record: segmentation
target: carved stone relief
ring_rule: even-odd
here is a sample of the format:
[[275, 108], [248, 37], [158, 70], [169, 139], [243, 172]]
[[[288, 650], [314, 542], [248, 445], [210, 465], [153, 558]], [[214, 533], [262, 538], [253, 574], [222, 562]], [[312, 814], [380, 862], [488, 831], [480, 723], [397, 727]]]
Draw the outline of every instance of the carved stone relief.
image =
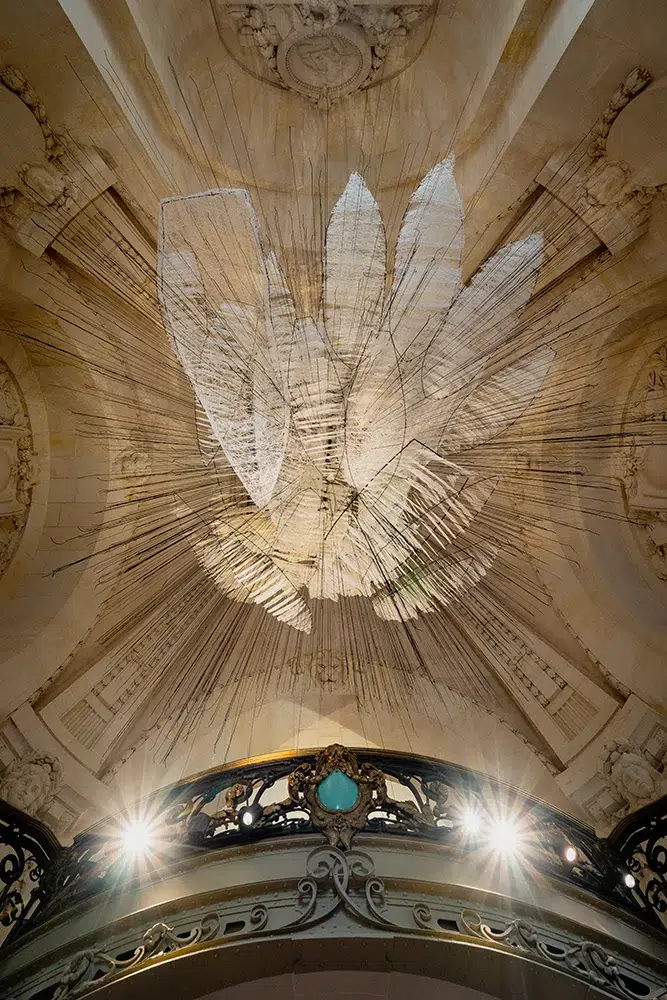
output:
[[625, 816], [667, 794], [667, 721], [633, 694], [601, 733], [557, 780], [562, 790], [593, 819], [597, 836], [607, 836]]
[[615, 814], [619, 820], [625, 815], [658, 799], [667, 791], [667, 776], [659, 772], [649, 761], [637, 744], [627, 739], [618, 739], [605, 742], [600, 759], [598, 770], [600, 775], [608, 786], [619, 794], [625, 804]]
[[0, 191], [0, 209], [4, 216], [4, 222], [15, 223], [29, 214], [32, 205], [63, 207], [69, 197], [70, 182], [63, 164], [65, 153], [64, 143], [55, 133], [50, 123], [46, 109], [35, 90], [17, 68], [7, 64], [0, 72], [0, 83], [19, 98], [33, 115], [43, 134], [45, 147], [44, 160], [36, 163], [24, 163], [18, 171], [18, 182], [15, 187], [5, 186]]
[[37, 255], [41, 254], [57, 235], [88, 202], [112, 183], [113, 177], [103, 160], [95, 150], [83, 146], [72, 151], [55, 131], [50, 121], [45, 107], [39, 96], [20, 70], [11, 64], [0, 68], [0, 83], [23, 103], [39, 125], [44, 141], [44, 154], [41, 159], [24, 162], [17, 170], [14, 182], [0, 187], [0, 220], [19, 243]]
[[[562, 995], [572, 995], [577, 979], [591, 988], [587, 995], [609, 995], [625, 1000], [665, 1000], [664, 963], [637, 960], [642, 952], [600, 931], [593, 942], [581, 938], [574, 922], [555, 922], [537, 909], [529, 917], [515, 917], [491, 898], [474, 898], [475, 909], [471, 909], [470, 890], [460, 896], [450, 886], [447, 895], [433, 891], [436, 884], [416, 883], [393, 885], [383, 877], [381, 853], [354, 849], [346, 853], [332, 846], [318, 846], [306, 856], [296, 892], [289, 878], [271, 886], [278, 891], [236, 892], [228, 889], [221, 900], [207, 900], [206, 907], [172, 909], [157, 923], [146, 922], [142, 928], [111, 923], [87, 941], [83, 951], [80, 939], [61, 949], [45, 973], [41, 963], [27, 963], [11, 982], [15, 1000], [41, 997], [47, 1000], [69, 1000], [109, 986], [113, 976], [115, 989], [122, 991], [124, 975], [140, 975], [143, 969], [175, 954], [214, 948], [223, 956], [226, 943], [238, 951], [258, 936], [277, 942], [291, 937], [352, 938], [362, 929], [401, 941], [404, 948], [419, 947], [419, 939], [492, 943], [495, 956], [519, 954], [523, 959], [567, 975], [562, 981]], [[472, 951], [470, 961], [479, 961], [481, 952]], [[450, 993], [443, 982], [442, 995]]]
[[652, 354], [631, 396], [627, 423], [633, 424], [637, 431], [630, 444], [625, 448], [622, 458], [622, 480], [627, 513], [639, 542], [659, 580], [667, 580], [667, 344]]
[[53, 755], [40, 752], [35, 752], [16, 759], [10, 763], [0, 777], [0, 798], [15, 808], [35, 817], [52, 803], [62, 784], [62, 767], [59, 760]]
[[33, 451], [33, 442], [28, 410], [17, 383], [6, 364], [0, 360], [0, 575], [6, 570], [16, 551], [26, 523], [32, 497], [32, 489], [39, 481], [39, 471]]
[[538, 182], [581, 217], [612, 253], [624, 249], [646, 231], [653, 199], [663, 192], [664, 185], [649, 187], [639, 183], [631, 166], [625, 162], [609, 155], [607, 149], [610, 131], [620, 117], [616, 130], [622, 130], [622, 113], [634, 99], [648, 87], [653, 78], [649, 70], [639, 67], [632, 70], [614, 93], [608, 105], [591, 132], [583, 155], [579, 147], [564, 154], [555, 154], [537, 178]]
[[274, 80], [285, 88], [303, 94], [322, 109], [358, 90], [369, 86], [384, 68], [389, 50], [400, 47], [429, 6], [410, 5], [356, 4], [331, 0], [310, 0], [301, 4], [220, 4], [220, 10], [227, 10], [236, 23], [240, 44], [258, 48]]

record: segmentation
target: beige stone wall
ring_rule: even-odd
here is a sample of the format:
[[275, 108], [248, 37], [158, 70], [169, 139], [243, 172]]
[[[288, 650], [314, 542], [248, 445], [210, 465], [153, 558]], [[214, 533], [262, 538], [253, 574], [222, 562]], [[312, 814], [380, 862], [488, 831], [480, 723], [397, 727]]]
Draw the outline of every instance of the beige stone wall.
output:
[[[664, 14], [652, 3], [541, 1], [441, 3], [415, 35], [398, 72], [324, 110], [267, 77], [261, 54], [241, 48], [228, 14], [205, 3], [76, 3], [31, 0], [6, 5], [0, 63], [15, 65], [44, 105], [49, 127], [65, 152], [54, 155], [34, 112], [8, 86], [0, 87], [2, 222], [0, 245], [0, 357], [23, 378], [40, 472], [20, 550], [0, 581], [4, 764], [34, 748], [61, 755], [66, 778], [53, 819], [66, 831], [106, 807], [109, 787], [119, 800], [222, 761], [275, 750], [339, 742], [424, 752], [484, 770], [591, 818], [602, 793], [598, 765], [607, 738], [632, 740], [661, 768], [648, 727], [666, 712], [664, 530], [664, 374], [667, 214], [658, 160], [650, 179], [637, 175], [642, 122], [665, 91], [651, 83], [623, 138], [623, 109], [614, 111], [608, 138], [593, 131], [632, 67], [644, 66], [658, 83], [667, 73]], [[384, 217], [390, 259], [408, 197], [428, 169], [452, 150], [465, 209], [464, 280], [494, 249], [535, 229], [544, 230], [548, 253], [521, 334], [526, 345], [550, 344], [556, 356], [535, 411], [513, 432], [524, 478], [501, 503], [503, 517], [521, 524], [521, 543], [502, 551], [483, 599], [410, 633], [332, 606], [311, 639], [302, 641], [254, 606], [230, 603], [210, 584], [178, 522], [173, 499], [195, 486], [213, 496], [229, 488], [231, 472], [223, 457], [208, 462], [192, 394], [163, 327], [156, 292], [156, 224], [160, 197], [244, 186], [290, 280], [300, 315], [319, 307], [325, 223], [352, 170], [362, 171]], [[177, 720], [184, 703], [193, 707], [190, 721]], [[624, 806], [607, 802], [606, 821]]]

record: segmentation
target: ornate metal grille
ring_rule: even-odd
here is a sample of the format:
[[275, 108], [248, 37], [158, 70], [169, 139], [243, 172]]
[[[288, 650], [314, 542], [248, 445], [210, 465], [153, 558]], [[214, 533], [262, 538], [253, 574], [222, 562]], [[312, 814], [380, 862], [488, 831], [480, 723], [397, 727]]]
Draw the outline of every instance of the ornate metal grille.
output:
[[[473, 808], [485, 824], [499, 806], [519, 817], [523, 834], [522, 861], [527, 869], [585, 891], [658, 927], [667, 908], [666, 884], [665, 809], [645, 810], [627, 822], [623, 836], [601, 841], [590, 828], [538, 800], [480, 774], [453, 764], [395, 752], [368, 750], [352, 751], [336, 744], [319, 752], [312, 751], [220, 768], [162, 790], [142, 801], [136, 812], [149, 822], [162, 865], [201, 853], [273, 838], [323, 833], [332, 847], [349, 849], [354, 838], [363, 833], [407, 837], [448, 845], [460, 853], [479, 848], [479, 841], [465, 832], [465, 815]], [[76, 837], [71, 847], [61, 847], [45, 827], [1, 802], [0, 821], [5, 853], [0, 863], [3, 886], [1, 922], [12, 927], [10, 938], [61, 909], [104, 889], [118, 888], [135, 875], [122, 847], [123, 817], [110, 818]], [[329, 808], [318, 795], [325, 779], [332, 774], [342, 775], [358, 789], [352, 806]], [[625, 875], [632, 873], [636, 879], [634, 887], [626, 885]]]

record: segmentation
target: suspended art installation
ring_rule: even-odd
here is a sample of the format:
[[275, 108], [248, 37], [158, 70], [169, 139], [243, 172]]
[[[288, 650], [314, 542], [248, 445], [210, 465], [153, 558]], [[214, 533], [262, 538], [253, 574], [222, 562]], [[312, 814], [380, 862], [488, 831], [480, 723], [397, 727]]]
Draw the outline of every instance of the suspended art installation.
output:
[[166, 327], [212, 433], [246, 492], [231, 498], [225, 492], [202, 508], [182, 501], [179, 516], [188, 519], [198, 557], [221, 589], [233, 599], [255, 602], [299, 630], [311, 631], [311, 613], [306, 599], [368, 596], [381, 619], [404, 620], [449, 604], [484, 576], [498, 549], [498, 540], [479, 528], [480, 518], [501, 476], [467, 467], [465, 456], [503, 431], [520, 416], [539, 390], [554, 354], [548, 346], [533, 348], [499, 369], [494, 352], [507, 343], [530, 296], [543, 258], [543, 236], [537, 232], [499, 250], [464, 287], [460, 275], [464, 215], [450, 157], [428, 172], [410, 200], [397, 241], [392, 279], [387, 278], [387, 245], [379, 207], [359, 174], [352, 174], [327, 226], [320, 315], [299, 317], [275, 252], [266, 246], [247, 190], [218, 190], [163, 201], [160, 220], [159, 291]]

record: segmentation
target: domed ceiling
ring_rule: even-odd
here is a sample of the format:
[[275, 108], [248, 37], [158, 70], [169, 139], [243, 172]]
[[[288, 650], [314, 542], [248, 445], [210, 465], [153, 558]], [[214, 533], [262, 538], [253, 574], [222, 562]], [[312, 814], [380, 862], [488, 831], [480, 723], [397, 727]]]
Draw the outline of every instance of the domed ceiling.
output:
[[441, 0], [434, 4], [240, 4], [143, 0], [30, 0], [8, 12], [0, 52], [2, 287], [0, 346], [0, 589], [2, 596], [2, 765], [49, 760], [50, 792], [29, 806], [65, 834], [154, 787], [238, 757], [336, 742], [430, 753], [496, 775], [609, 829], [642, 798], [609, 762], [609, 743], [624, 740], [658, 774], [667, 755], [666, 627], [667, 178], [654, 135], [664, 101], [667, 58], [657, 40], [667, 21], [647, 0], [630, 16], [623, 2]]

